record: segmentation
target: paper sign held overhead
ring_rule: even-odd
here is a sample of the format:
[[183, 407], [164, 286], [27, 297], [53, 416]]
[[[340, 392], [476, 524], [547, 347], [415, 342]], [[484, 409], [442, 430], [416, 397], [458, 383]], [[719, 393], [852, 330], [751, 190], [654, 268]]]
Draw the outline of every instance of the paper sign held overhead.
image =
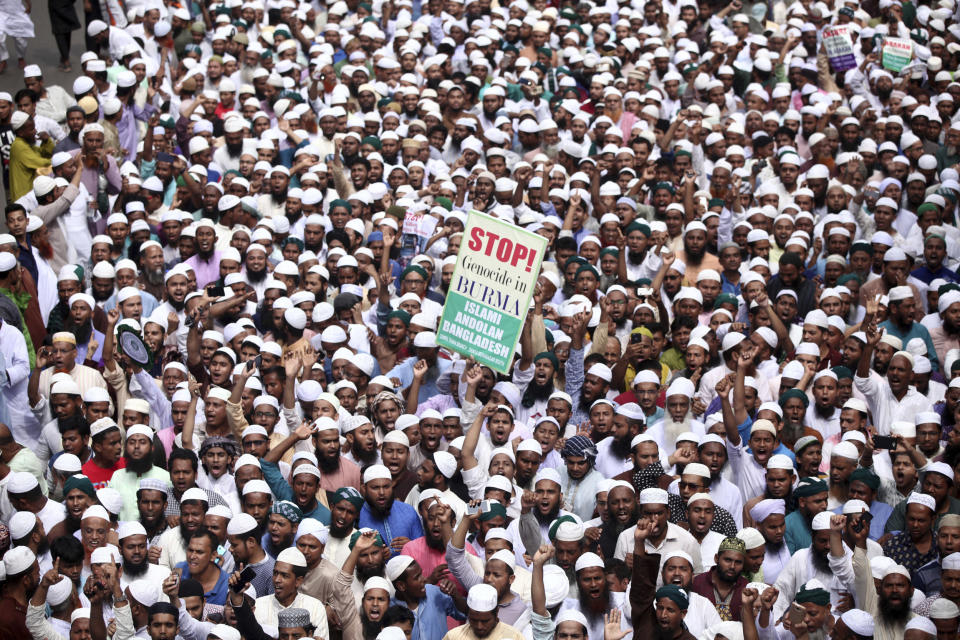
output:
[[527, 231], [513, 224], [476, 211], [471, 211], [468, 216], [462, 245], [457, 259], [437, 333], [437, 341], [441, 345], [502, 373], [510, 372], [516, 346], [527, 314], [547, 245], [547, 238]]

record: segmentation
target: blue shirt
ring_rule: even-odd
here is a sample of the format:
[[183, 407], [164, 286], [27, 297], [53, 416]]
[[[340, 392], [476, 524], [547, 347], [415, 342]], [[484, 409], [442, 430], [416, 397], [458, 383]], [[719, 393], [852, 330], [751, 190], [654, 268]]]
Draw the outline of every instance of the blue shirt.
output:
[[[142, 289], [138, 291], [142, 301], [141, 321], [149, 317], [159, 305], [158, 300], [150, 293]], [[109, 311], [117, 307], [117, 292], [114, 292], [107, 300], [102, 303], [103, 311]]]
[[922, 266], [910, 272], [912, 276], [928, 285], [935, 279], [940, 278], [952, 283], [960, 282], [960, 276], [954, 271], [942, 266], [935, 272], [924, 266]]
[[[273, 493], [276, 500], [284, 500], [292, 502], [296, 504], [294, 493], [291, 486], [284, 478], [276, 464], [262, 459], [260, 462], [264, 478]], [[302, 513], [305, 518], [313, 518], [328, 526], [330, 525], [331, 514], [328, 508], [318, 502], [316, 506], [312, 511]]]
[[[437, 381], [446, 374], [453, 362], [442, 358], [437, 358], [435, 366], [428, 369], [419, 389], [418, 402], [424, 402], [435, 395], [443, 395], [437, 385]], [[413, 383], [413, 367], [419, 359], [415, 357], [409, 357], [385, 374], [387, 378], [398, 378], [401, 382], [400, 387], [405, 389]]]
[[739, 282], [735, 284], [729, 281], [721, 271], [721, 277], [722, 293], [728, 293], [737, 296], [739, 296], [741, 292]]
[[936, 350], [932, 342], [928, 329], [923, 325], [914, 321], [909, 330], [905, 332], [901, 331], [891, 320], [887, 320], [878, 325], [888, 333], [900, 339], [903, 345], [903, 349], [906, 350], [907, 344], [912, 338], [920, 338], [925, 343], [927, 351], [927, 357], [930, 361], [933, 371], [939, 371], [939, 365]]
[[[875, 541], [884, 535], [885, 525], [894, 508], [888, 504], [875, 499], [870, 505], [870, 513], [872, 517], [870, 523], [869, 538]], [[840, 515], [844, 506], [841, 505], [833, 510], [833, 513]]]
[[424, 535], [421, 521], [418, 513], [413, 507], [402, 502], [395, 500], [385, 521], [372, 513], [368, 503], [365, 502], [360, 512], [358, 528], [370, 528], [378, 531], [388, 547], [393, 539], [402, 537], [413, 540]]
[[[225, 605], [228, 593], [228, 586], [229, 574], [219, 569], [219, 574], [218, 581], [212, 590], [205, 593], [204, 596], [208, 604]], [[179, 562], [174, 567], [182, 569], [182, 578], [186, 579], [191, 577], [187, 562]]]
[[[455, 608], [453, 599], [434, 585], [428, 583], [425, 587], [425, 598], [421, 599], [417, 608], [411, 636], [411, 640], [436, 640], [443, 637], [448, 631], [447, 616], [460, 621], [465, 620], [465, 615]], [[407, 607], [407, 603], [394, 597], [391, 604]]]
[[797, 550], [807, 548], [812, 545], [812, 535], [811, 528], [802, 512], [798, 510], [787, 515], [785, 519], [785, 529], [784, 540], [792, 556]]
[[[738, 426], [738, 432], [742, 441], [746, 447], [746, 452], [752, 455], [752, 450], [746, 445], [750, 437], [750, 433], [754, 420], [748, 416], [746, 420]], [[782, 454], [788, 456], [796, 466], [796, 460], [795, 453], [781, 442], [773, 451], [770, 455]], [[712, 412], [708, 410], [707, 415]]]

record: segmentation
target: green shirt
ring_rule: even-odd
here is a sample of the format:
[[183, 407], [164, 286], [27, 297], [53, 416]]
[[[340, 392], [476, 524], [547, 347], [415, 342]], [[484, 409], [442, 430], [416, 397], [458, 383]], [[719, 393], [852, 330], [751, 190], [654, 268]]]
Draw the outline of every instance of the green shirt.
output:
[[169, 472], [156, 466], [152, 466], [148, 472], [142, 475], [138, 475], [127, 468], [116, 470], [113, 474], [109, 482], [108, 486], [118, 491], [123, 499], [123, 506], [119, 515], [119, 521], [128, 521], [139, 520], [139, 512], [137, 502], [137, 496], [140, 480], [146, 478], [163, 480], [169, 484], [171, 482]]

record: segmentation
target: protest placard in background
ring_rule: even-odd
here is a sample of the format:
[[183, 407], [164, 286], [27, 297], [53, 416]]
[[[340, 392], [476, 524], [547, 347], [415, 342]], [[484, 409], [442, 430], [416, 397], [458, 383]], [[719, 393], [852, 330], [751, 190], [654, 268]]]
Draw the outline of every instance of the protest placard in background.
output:
[[897, 38], [884, 38], [882, 52], [882, 67], [898, 74], [911, 60], [913, 51], [913, 45], [910, 40]]
[[823, 29], [823, 42], [830, 65], [834, 72], [845, 71], [857, 67], [851, 35], [848, 28], [843, 26], [836, 26]]

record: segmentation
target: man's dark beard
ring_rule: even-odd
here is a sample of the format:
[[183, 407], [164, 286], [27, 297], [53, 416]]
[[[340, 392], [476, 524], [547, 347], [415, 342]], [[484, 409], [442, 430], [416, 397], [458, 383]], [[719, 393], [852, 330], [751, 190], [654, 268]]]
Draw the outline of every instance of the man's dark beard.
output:
[[267, 270], [265, 266], [263, 269], [257, 271], [247, 268], [246, 272], [246, 276], [247, 280], [251, 283], [257, 283], [261, 282], [265, 280], [267, 276]]
[[329, 458], [324, 457], [326, 456], [318, 455], [318, 466], [322, 472], [333, 473], [339, 469], [339, 457]]
[[645, 258], [645, 252], [635, 253], [628, 249], [627, 252], [627, 260], [630, 264], [634, 265], [638, 265], [642, 264]]
[[549, 513], [544, 514], [537, 508], [533, 510], [533, 514], [537, 520], [542, 525], [552, 523], [558, 516], [560, 509], [560, 501], [553, 507]]
[[211, 246], [210, 249], [205, 251], [200, 249], [198, 245], [197, 254], [203, 261], [208, 262], [212, 257], [215, 251], [215, 246]]
[[816, 414], [821, 417], [825, 419], [829, 419], [833, 414], [836, 408], [830, 405], [823, 407], [815, 403], [814, 406]]
[[271, 552], [270, 555], [274, 556], [278, 555], [283, 549], [293, 546], [293, 536], [286, 540], [281, 540], [280, 544], [276, 545], [268, 537], [267, 543], [268, 551]]
[[765, 548], [769, 551], [778, 552], [782, 549], [785, 543], [782, 539], [779, 543], [774, 543], [770, 541], [765, 539]]
[[428, 534], [423, 537], [425, 537], [425, 541], [428, 547], [437, 551], [445, 551], [446, 547], [442, 537], [435, 538]]
[[360, 467], [365, 467], [375, 463], [377, 458], [377, 450], [365, 451], [359, 448], [358, 444], [355, 442], [352, 447], [351, 450], [356, 460], [361, 463]]
[[356, 574], [361, 583], [365, 583], [369, 578], [376, 577], [384, 577], [384, 571], [385, 565], [381, 564], [371, 569], [365, 569], [358, 565], [356, 568]]
[[185, 528], [184, 524], [182, 522], [179, 526], [179, 530], [181, 537], [184, 541], [186, 541], [191, 532]]
[[64, 522], [67, 530], [72, 533], [78, 531], [81, 525], [81, 520], [78, 518], [76, 518], [68, 513], [65, 518]]
[[129, 457], [125, 452], [124, 459], [126, 462], [126, 469], [138, 475], [142, 475], [148, 472], [153, 466], [151, 453], [140, 459], [136, 459]]
[[156, 286], [162, 285], [164, 282], [165, 272], [162, 268], [153, 270], [149, 269], [144, 271], [144, 276], [148, 284]]
[[126, 558], [123, 558], [123, 565], [124, 575], [135, 578], [146, 574], [149, 564], [149, 559], [145, 556], [142, 562], [138, 563], [134, 563]]
[[552, 380], [547, 383], [542, 385], [533, 381], [529, 383], [522, 397], [521, 404], [524, 408], [530, 408], [535, 404], [537, 400], [547, 400], [554, 390], [554, 385]]
[[604, 531], [610, 531], [614, 536], [615, 539], [618, 535], [636, 524], [639, 517], [639, 513], [637, 508], [635, 508], [632, 517], [628, 522], [621, 524], [614, 514], [608, 509], [608, 520], [603, 526]]
[[174, 310], [178, 311], [182, 311], [185, 307], [185, 299], [178, 301], [168, 296], [167, 301]]
[[889, 361], [884, 363], [885, 362], [879, 362], [875, 359], [872, 365], [874, 371], [881, 375], [881, 376], [885, 376], [889, 365]]
[[684, 243], [684, 251], [688, 262], [692, 262], [694, 264], [699, 264], [703, 259], [705, 255], [706, 251], [705, 247], [700, 249], [692, 250]]
[[336, 538], [343, 538], [351, 531], [353, 527], [352, 523], [344, 525], [343, 527], [339, 527], [331, 523], [330, 528], [330, 536]]
[[584, 390], [582, 389], [579, 395], [578, 400], [578, 408], [583, 412], [589, 415], [590, 407], [594, 401], [587, 398]]
[[942, 322], [943, 330], [949, 335], [954, 336], [960, 333], [960, 326], [955, 325], [948, 321], [945, 318]]
[[88, 344], [93, 331], [93, 327], [91, 322], [87, 322], [82, 325], [73, 328], [72, 332], [77, 341], [77, 344]]
[[387, 500], [386, 507], [382, 510], [374, 504], [368, 500], [367, 504], [370, 510], [377, 518], [385, 520], [388, 518], [392, 508], [393, 500]]
[[878, 609], [882, 618], [886, 622], [896, 624], [905, 622], [910, 612], [910, 599], [905, 599], [898, 605], [893, 604], [881, 591], [878, 595], [879, 597], [879, 605]]
[[819, 552], [817, 549], [811, 547], [810, 559], [815, 569], [820, 572], [831, 575], [832, 571], [829, 565], [827, 554]]
[[611, 442], [610, 451], [620, 459], [624, 459], [628, 458], [631, 452], [631, 445], [632, 437], [629, 431], [626, 437], [622, 438], [614, 437]]
[[580, 606], [580, 611], [584, 614], [588, 621], [593, 621], [599, 618], [602, 618], [605, 613], [609, 611], [609, 595], [595, 600], [587, 598], [581, 590], [578, 594], [578, 598]]
[[279, 193], [275, 193], [271, 191], [270, 195], [271, 203], [275, 206], [279, 206], [285, 204], [287, 196], [287, 190], [285, 189]]
[[139, 511], [139, 521], [147, 531], [148, 537], [152, 537], [162, 532], [165, 528], [165, 519], [162, 513], [152, 522], [144, 516], [143, 511]]
[[232, 158], [238, 158], [241, 154], [243, 150], [243, 142], [234, 144], [228, 143], [225, 144], [228, 154]]
[[361, 611], [360, 619], [363, 628], [364, 638], [374, 638], [379, 634], [382, 629], [382, 622], [374, 622], [367, 619], [365, 612]]
[[889, 99], [894, 87], [891, 86], [889, 89], [882, 89], [878, 87], [876, 90], [877, 96], [882, 100], [880, 101], [885, 101]]
[[111, 289], [103, 293], [99, 293], [95, 287], [91, 287], [91, 294], [96, 302], [104, 302], [110, 298], [115, 292], [115, 289]]

